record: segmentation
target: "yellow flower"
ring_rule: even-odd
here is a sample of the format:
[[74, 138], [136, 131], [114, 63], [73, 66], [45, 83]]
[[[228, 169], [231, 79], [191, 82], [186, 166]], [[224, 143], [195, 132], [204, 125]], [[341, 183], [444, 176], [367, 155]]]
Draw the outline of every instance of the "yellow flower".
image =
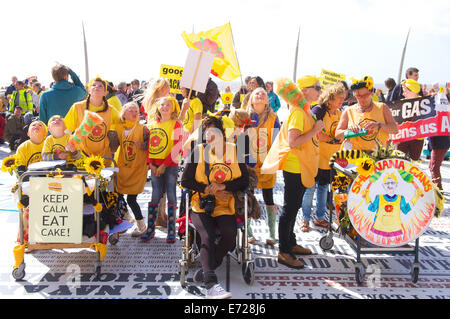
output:
[[20, 210], [24, 208], [24, 205], [19, 201], [17, 204], [18, 209]]
[[359, 175], [368, 176], [373, 174], [375, 168], [375, 164], [373, 160], [369, 158], [364, 158], [360, 160], [356, 169]]
[[102, 157], [98, 156], [91, 156], [85, 159], [84, 167], [88, 173], [96, 175], [99, 175], [102, 169], [105, 168], [104, 161], [104, 159]]
[[12, 155], [5, 158], [2, 163], [1, 170], [1, 171], [5, 172], [9, 172], [11, 175], [16, 168], [17, 164], [17, 160], [16, 155]]
[[103, 210], [103, 206], [98, 202], [97, 203], [94, 207], [95, 211], [98, 213], [99, 213]]

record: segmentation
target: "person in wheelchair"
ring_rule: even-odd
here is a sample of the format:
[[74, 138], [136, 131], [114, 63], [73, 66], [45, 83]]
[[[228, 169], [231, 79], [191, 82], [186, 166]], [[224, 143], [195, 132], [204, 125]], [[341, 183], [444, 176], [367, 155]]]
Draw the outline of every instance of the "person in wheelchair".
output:
[[[204, 282], [206, 290], [206, 299], [220, 299], [231, 298], [231, 293], [227, 292], [219, 283], [215, 271], [221, 264], [227, 253], [235, 247], [235, 241], [237, 233], [237, 226], [236, 222], [234, 192], [243, 191], [248, 187], [249, 181], [248, 173], [244, 159], [239, 157], [235, 144], [225, 142], [225, 134], [222, 119], [207, 115], [203, 120], [201, 128], [205, 138], [204, 142], [197, 145], [193, 150], [184, 171], [181, 182], [182, 187], [192, 192], [191, 207], [193, 212], [190, 216], [193, 224], [201, 238], [200, 255], [201, 268], [194, 275], [194, 282]], [[216, 246], [216, 226], [220, 232], [220, 239]]]

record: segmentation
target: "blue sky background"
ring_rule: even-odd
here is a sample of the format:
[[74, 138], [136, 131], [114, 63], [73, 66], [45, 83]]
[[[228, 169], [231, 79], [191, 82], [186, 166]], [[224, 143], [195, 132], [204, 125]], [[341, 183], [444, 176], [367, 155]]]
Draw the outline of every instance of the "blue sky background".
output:
[[450, 2], [446, 0], [421, 1], [417, 0], [363, 1], [352, 0], [330, 1], [282, 1], [268, 0], [252, 1], [248, 0], [214, 1], [142, 1], [136, 0], [118, 1], [104, 0], [78, 1], [24, 0], [20, 2], [10, 1], [1, 3], [2, 18], [0, 24], [4, 36], [0, 64], [0, 86], [9, 85], [11, 76], [16, 74], [20, 79], [35, 75], [46, 86], [52, 81], [50, 71], [56, 60], [73, 68], [84, 82], [85, 78], [81, 21], [84, 21], [88, 45], [90, 77], [100, 75], [115, 83], [133, 79], [148, 80], [159, 76], [160, 64], [184, 65], [188, 50], [181, 36], [181, 32], [204, 31], [231, 21], [236, 51], [243, 75], [259, 75], [265, 80], [272, 80], [279, 77], [292, 77], [298, 28], [301, 27], [297, 77], [308, 74], [319, 75], [322, 68], [341, 73], [357, 78], [370, 74], [377, 83], [383, 83], [388, 76], [397, 80], [401, 55], [407, 32], [411, 29], [402, 77], [407, 66], [416, 66], [420, 71], [419, 82], [429, 84], [450, 82]]

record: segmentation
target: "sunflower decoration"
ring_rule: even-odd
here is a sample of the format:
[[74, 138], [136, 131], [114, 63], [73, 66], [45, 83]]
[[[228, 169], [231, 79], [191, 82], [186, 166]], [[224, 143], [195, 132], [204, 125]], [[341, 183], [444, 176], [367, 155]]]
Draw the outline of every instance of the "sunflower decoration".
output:
[[372, 175], [374, 171], [375, 167], [375, 163], [374, 160], [368, 157], [364, 157], [366, 158], [363, 158], [358, 161], [356, 171], [357, 171], [359, 175], [368, 176]]
[[331, 185], [332, 190], [335, 192], [341, 191], [342, 192], [346, 192], [352, 181], [352, 179], [338, 172], [339, 173], [335, 176], [334, 177], [332, 182]]
[[94, 207], [95, 211], [98, 213], [102, 212], [103, 208], [102, 204], [98, 202], [97, 203]]
[[13, 172], [16, 172], [17, 166], [18, 166], [17, 159], [16, 155], [12, 155], [5, 158], [2, 163], [1, 170], [3, 172], [7, 172], [11, 174], [9, 175], [13, 175]]
[[104, 161], [103, 157], [97, 156], [91, 156], [87, 158], [86, 158], [84, 163], [84, 167], [87, 172], [91, 174], [96, 175], [98, 176], [103, 168], [105, 168]]

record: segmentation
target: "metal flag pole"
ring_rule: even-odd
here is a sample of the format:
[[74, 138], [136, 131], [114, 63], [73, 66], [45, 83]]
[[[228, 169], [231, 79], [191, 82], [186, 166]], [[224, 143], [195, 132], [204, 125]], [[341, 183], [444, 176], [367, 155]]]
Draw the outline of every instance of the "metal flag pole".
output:
[[241, 87], [242, 86], [244, 85], [242, 77], [242, 73], [241, 71], [239, 62], [238, 57], [236, 51], [236, 47], [234, 41], [233, 33], [232, 31], [231, 24], [230, 22], [228, 23], [230, 26], [230, 30], [232, 39], [233, 47], [236, 58], [237, 63], [239, 68], [241, 83]]
[[84, 23], [82, 20], [83, 41], [84, 39], [84, 52], [85, 64], [85, 68], [86, 84], [90, 83], [89, 82], [89, 74], [88, 59], [87, 48], [87, 44], [85, 34]]
[[402, 54], [400, 66], [398, 76], [397, 83], [400, 83], [404, 60], [405, 55], [410, 31], [411, 28], [409, 28], [408, 31], [405, 43]]
[[296, 80], [297, 76], [296, 77], [297, 69], [298, 52], [299, 44], [300, 29], [300, 25], [299, 27], [297, 41], [296, 49], [295, 54], [294, 70], [293, 75], [293, 81], [295, 84]]

